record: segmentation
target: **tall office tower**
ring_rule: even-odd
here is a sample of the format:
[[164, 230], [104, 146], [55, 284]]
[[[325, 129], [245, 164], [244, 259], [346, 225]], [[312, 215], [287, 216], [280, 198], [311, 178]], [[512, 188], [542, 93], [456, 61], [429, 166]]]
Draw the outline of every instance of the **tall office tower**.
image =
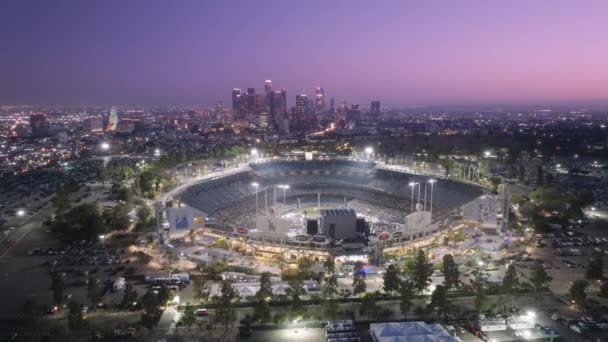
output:
[[370, 112], [372, 116], [374, 116], [376, 119], [380, 114], [380, 101], [372, 101], [371, 104]]
[[242, 117], [242, 104], [243, 100], [242, 93], [240, 88], [234, 88], [232, 92], [232, 104], [233, 116], [237, 119], [241, 119]]
[[272, 81], [270, 80], [266, 80], [264, 90], [265, 88], [266, 104], [266, 108], [265, 110], [269, 115], [270, 111], [271, 102], [272, 90]]
[[286, 109], [286, 105], [284, 101], [284, 95], [283, 91], [272, 91], [270, 94], [270, 113], [269, 117], [270, 125], [274, 125], [278, 126], [280, 121], [285, 115]]
[[118, 126], [118, 122], [119, 120], [118, 115], [118, 111], [117, 109], [113, 107], [110, 111], [108, 118], [108, 123], [106, 127], [106, 131], [110, 131], [111, 132], [116, 130]]
[[30, 124], [32, 132], [32, 137], [43, 137], [48, 135], [49, 131], [49, 125], [47, 121], [47, 118], [45, 114], [40, 113], [38, 114], [31, 114], [30, 119]]
[[338, 113], [341, 114], [345, 114], [347, 112], [348, 108], [347, 102], [344, 100], [342, 100], [338, 108]]
[[318, 115], [322, 114], [325, 110], [325, 104], [324, 91], [322, 87], [317, 87], [315, 91], [315, 97], [314, 110], [317, 115]]
[[284, 103], [283, 112], [286, 113], [287, 113], [287, 93], [286, 89], [282, 89], [281, 92], [283, 99], [283, 105]]
[[246, 115], [251, 115], [255, 113], [256, 109], [256, 99], [255, 88], [248, 88], [247, 91], [246, 98], [246, 102], [245, 106], [246, 110]]
[[335, 102], [333, 98], [330, 101], [330, 112], [332, 115], [335, 114]]
[[224, 104], [221, 100], [217, 102], [215, 111], [217, 115], [222, 114], [224, 110]]
[[299, 95], [296, 95], [296, 105], [294, 114], [297, 119], [301, 118], [306, 114], [307, 110], [307, 106], [308, 102], [307, 95], [303, 94]]

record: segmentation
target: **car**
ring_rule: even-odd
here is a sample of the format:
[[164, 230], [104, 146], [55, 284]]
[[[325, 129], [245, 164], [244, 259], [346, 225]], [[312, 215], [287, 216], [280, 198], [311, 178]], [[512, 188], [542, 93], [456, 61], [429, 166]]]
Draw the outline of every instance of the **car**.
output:
[[579, 325], [575, 324], [572, 324], [568, 327], [572, 330], [578, 333], [578, 334], [582, 334], [583, 330]]
[[208, 310], [209, 309], [203, 308], [198, 308], [195, 312], [196, 316], [202, 317], [207, 316], [209, 315]]

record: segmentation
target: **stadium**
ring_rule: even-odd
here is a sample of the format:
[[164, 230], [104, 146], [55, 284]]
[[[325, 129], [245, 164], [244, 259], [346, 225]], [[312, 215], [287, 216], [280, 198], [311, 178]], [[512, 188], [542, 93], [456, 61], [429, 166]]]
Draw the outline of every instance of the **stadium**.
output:
[[207, 227], [229, 234], [246, 237], [251, 240], [270, 244], [291, 245], [314, 248], [334, 248], [344, 244], [361, 244], [366, 246], [379, 242], [394, 244], [408, 244], [427, 237], [443, 229], [449, 228], [449, 219], [452, 211], [474, 201], [484, 193], [483, 188], [471, 183], [463, 183], [434, 176], [413, 174], [406, 169], [393, 167], [380, 162], [340, 159], [325, 160], [265, 160], [252, 162], [229, 171], [220, 171], [184, 185], [172, 193], [173, 198], [203, 214]]

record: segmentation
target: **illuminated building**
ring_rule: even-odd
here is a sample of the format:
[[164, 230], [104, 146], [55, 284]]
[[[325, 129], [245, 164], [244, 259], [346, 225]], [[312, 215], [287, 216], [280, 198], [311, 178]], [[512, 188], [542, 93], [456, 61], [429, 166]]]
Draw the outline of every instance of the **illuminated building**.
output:
[[108, 118], [108, 123], [106, 127], [106, 131], [110, 131], [111, 132], [116, 130], [118, 125], [119, 118], [118, 117], [118, 111], [116, 108], [112, 108], [110, 111]]
[[49, 127], [46, 115], [41, 113], [39, 114], [32, 114], [30, 117], [30, 124], [32, 132], [33, 137], [43, 137], [48, 135], [49, 131]]
[[321, 114], [324, 112], [325, 108], [325, 104], [324, 91], [322, 87], [317, 87], [315, 93], [315, 97], [314, 110], [317, 115]]

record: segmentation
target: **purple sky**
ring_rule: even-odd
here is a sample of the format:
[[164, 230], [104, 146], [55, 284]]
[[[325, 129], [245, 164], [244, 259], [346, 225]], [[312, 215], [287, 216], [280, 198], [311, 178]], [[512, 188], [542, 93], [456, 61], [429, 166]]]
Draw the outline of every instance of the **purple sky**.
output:
[[314, 86], [323, 85], [328, 96], [366, 105], [374, 98], [388, 104], [544, 103], [574, 101], [608, 100], [608, 0], [478, 1], [351, 1], [161, 1], [151, 0], [39, 1], [0, 0], [0, 104], [212, 104], [221, 99], [228, 103], [233, 87], [253, 87], [262, 92], [264, 79], [272, 79], [275, 88], [287, 88], [291, 105], [296, 93], [313, 93]]

